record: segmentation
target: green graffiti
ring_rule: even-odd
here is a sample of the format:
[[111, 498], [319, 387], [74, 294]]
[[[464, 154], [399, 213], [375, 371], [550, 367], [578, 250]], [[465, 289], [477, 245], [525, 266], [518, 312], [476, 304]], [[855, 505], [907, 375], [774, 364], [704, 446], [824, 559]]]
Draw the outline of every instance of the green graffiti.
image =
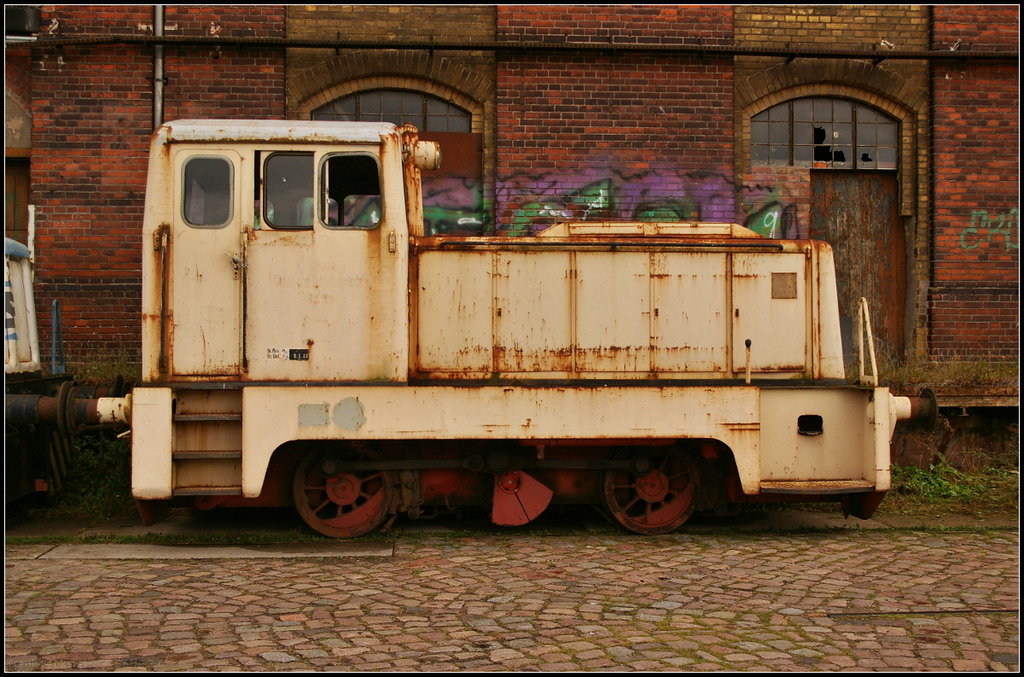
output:
[[970, 225], [960, 233], [960, 246], [964, 249], [976, 249], [984, 243], [990, 243], [1002, 239], [1004, 247], [1007, 251], [1019, 249], [1019, 213], [1017, 208], [1012, 208], [1007, 212], [990, 216], [988, 210], [975, 210], [971, 211]]
[[[768, 185], [737, 186], [723, 175], [711, 172], [676, 173], [670, 170], [651, 170], [635, 174], [609, 167], [608, 175], [595, 177], [592, 170], [582, 176], [565, 173], [546, 173], [518, 176], [499, 182], [496, 189], [497, 204], [501, 205], [496, 227], [505, 235], [531, 235], [561, 221], [732, 222], [737, 214], [736, 190], [743, 190], [744, 224], [766, 237], [783, 238], [807, 237], [805, 230], [800, 227], [796, 205], [788, 204], [778, 188]], [[583, 187], [569, 191], [568, 183], [586, 182]]]
[[763, 207], [762, 209], [748, 217], [744, 225], [749, 229], [765, 237], [774, 238], [778, 237], [779, 228], [783, 210], [782, 205], [774, 204]]
[[578, 214], [585, 219], [595, 212], [606, 212], [612, 209], [611, 182], [608, 178], [587, 185], [580, 189], [569, 194], [566, 200], [567, 207], [572, 210], [574, 214]]
[[692, 199], [683, 199], [679, 200], [667, 200], [652, 204], [643, 204], [634, 211], [634, 218], [639, 221], [648, 222], [661, 222], [694, 221], [699, 220], [699, 206]]
[[483, 232], [484, 224], [481, 210], [468, 210], [446, 207], [424, 206], [423, 213], [426, 234], [433, 236], [447, 234], [468, 234], [475, 235]]
[[612, 192], [612, 184], [610, 179], [603, 179], [588, 184], [577, 190], [567, 193], [563, 198], [544, 201], [532, 201], [521, 205], [513, 211], [507, 226], [503, 232], [509, 235], [528, 235], [555, 223], [568, 220], [586, 220], [606, 216], [612, 211], [614, 204]]

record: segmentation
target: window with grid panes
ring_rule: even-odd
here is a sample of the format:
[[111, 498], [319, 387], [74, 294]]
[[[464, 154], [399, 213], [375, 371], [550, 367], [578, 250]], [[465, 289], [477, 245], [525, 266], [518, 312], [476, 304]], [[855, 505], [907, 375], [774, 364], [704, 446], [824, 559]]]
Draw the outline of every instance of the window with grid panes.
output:
[[788, 101], [771, 107], [751, 118], [751, 162], [755, 165], [813, 166], [840, 169], [874, 169], [897, 170], [898, 124], [896, 120], [871, 107], [844, 99], [821, 97], [809, 97]]

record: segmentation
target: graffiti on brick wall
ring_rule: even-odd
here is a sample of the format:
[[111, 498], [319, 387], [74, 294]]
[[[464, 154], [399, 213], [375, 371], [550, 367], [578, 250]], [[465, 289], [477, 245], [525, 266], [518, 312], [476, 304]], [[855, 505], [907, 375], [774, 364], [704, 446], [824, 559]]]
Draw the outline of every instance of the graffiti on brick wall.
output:
[[740, 223], [761, 235], [772, 238], [802, 238], [807, 236], [807, 226], [799, 223], [796, 205], [789, 203], [778, 187], [763, 184], [737, 185], [721, 173], [709, 172], [678, 173], [658, 169], [630, 175], [609, 169], [606, 173], [574, 177], [555, 172], [524, 175], [498, 182], [496, 190], [498, 209], [495, 226], [486, 215], [482, 189], [477, 181], [447, 178], [424, 180], [424, 212], [427, 233], [469, 235], [497, 232], [509, 236], [530, 236], [560, 221], [620, 221], [667, 222], [694, 221]]
[[502, 231], [512, 235], [527, 235], [535, 233], [558, 221], [569, 220], [640, 221], [702, 221], [725, 222], [735, 220], [735, 187], [720, 174], [710, 172], [681, 174], [669, 171], [655, 170], [629, 175], [613, 170], [600, 174], [573, 176], [556, 172], [515, 177], [500, 183], [497, 197], [502, 209], [499, 219]]
[[483, 198], [483, 190], [479, 181], [472, 179], [425, 177], [422, 184], [425, 233], [430, 236], [443, 234], [458, 235], [477, 235], [485, 233], [490, 229]]
[[745, 227], [766, 237], [777, 239], [800, 239], [809, 237], [807, 224], [800, 223], [796, 204], [789, 202], [781, 189], [769, 184], [754, 183], [746, 184], [740, 187], [742, 215], [740, 221]]
[[1017, 208], [1012, 208], [1006, 212], [991, 214], [986, 210], [972, 210], [969, 226], [962, 231], [960, 237], [960, 246], [965, 249], [975, 249], [985, 244], [1002, 245], [1007, 251], [1019, 248], [1019, 213]]

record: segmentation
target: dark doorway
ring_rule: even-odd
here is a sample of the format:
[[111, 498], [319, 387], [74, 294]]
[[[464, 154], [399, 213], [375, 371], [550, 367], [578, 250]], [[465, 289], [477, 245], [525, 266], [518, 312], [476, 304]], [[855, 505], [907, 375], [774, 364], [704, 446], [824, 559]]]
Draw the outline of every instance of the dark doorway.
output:
[[13, 158], [7, 157], [5, 164], [5, 236], [16, 240], [24, 244], [28, 244], [28, 212], [30, 179], [29, 162], [27, 158]]

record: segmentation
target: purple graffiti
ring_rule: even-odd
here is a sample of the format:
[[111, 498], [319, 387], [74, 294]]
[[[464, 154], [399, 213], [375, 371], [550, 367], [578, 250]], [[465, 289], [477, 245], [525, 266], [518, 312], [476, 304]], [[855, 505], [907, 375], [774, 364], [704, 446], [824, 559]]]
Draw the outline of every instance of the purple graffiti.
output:
[[449, 178], [424, 181], [424, 202], [429, 234], [498, 232], [508, 235], [532, 235], [560, 221], [692, 221], [740, 223], [766, 237], [791, 238], [806, 236], [806, 229], [800, 226], [795, 205], [780, 202], [777, 188], [760, 184], [738, 186], [723, 174], [711, 171], [680, 173], [665, 169], [646, 170], [632, 173], [615, 168], [583, 169], [574, 173], [549, 172], [514, 176], [498, 181], [495, 189], [496, 205], [494, 227], [487, 216], [481, 185], [478, 181]]

